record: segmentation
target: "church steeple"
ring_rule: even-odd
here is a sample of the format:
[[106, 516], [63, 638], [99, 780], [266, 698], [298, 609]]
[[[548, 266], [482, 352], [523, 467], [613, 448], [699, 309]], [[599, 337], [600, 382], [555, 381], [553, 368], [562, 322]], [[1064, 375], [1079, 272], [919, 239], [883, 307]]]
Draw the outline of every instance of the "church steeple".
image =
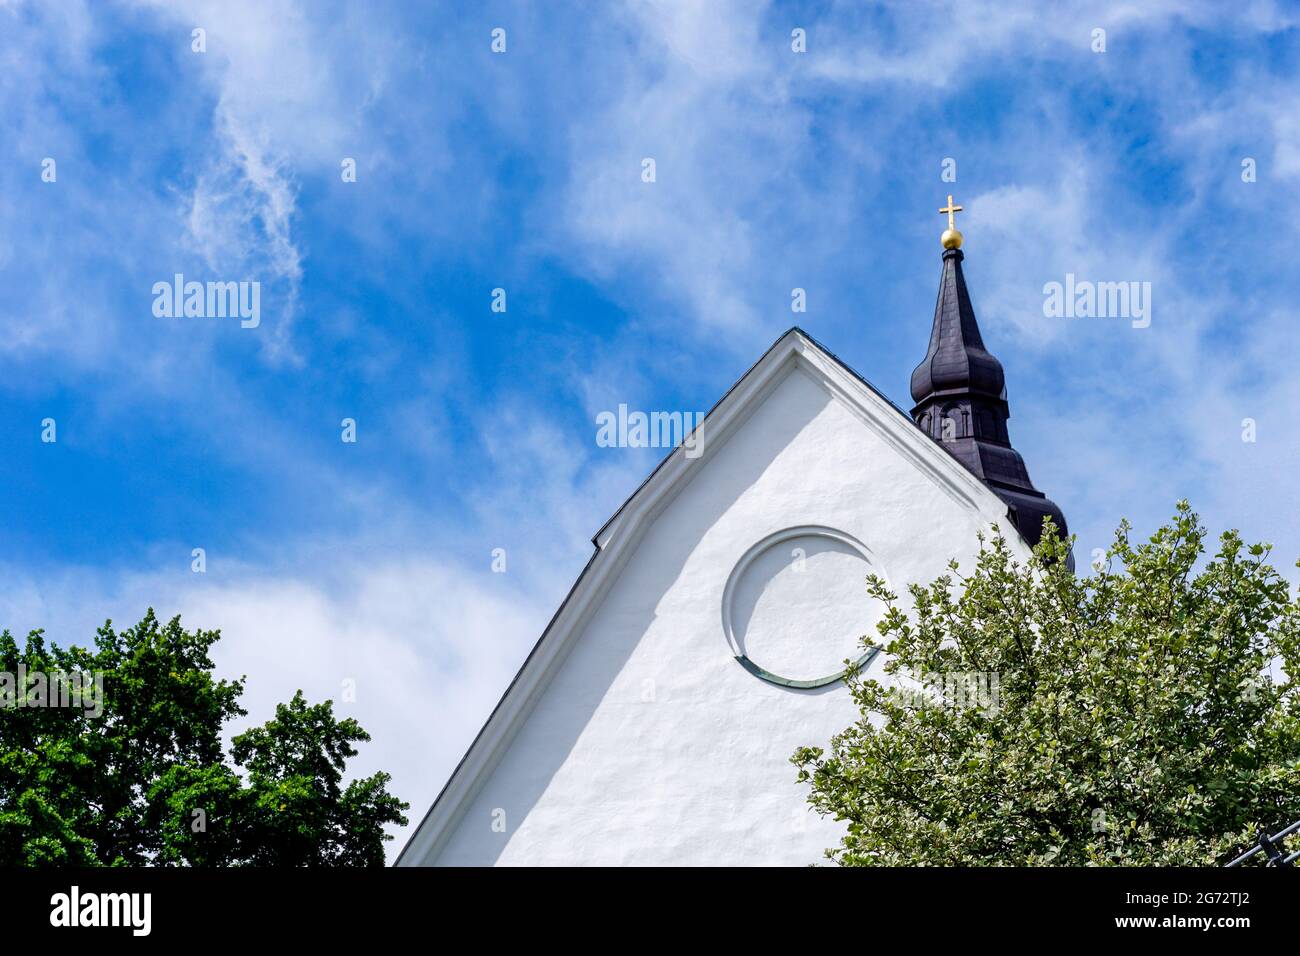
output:
[[916, 423], [994, 491], [1008, 506], [1010, 519], [1029, 544], [1036, 544], [1041, 536], [1043, 516], [1051, 515], [1062, 537], [1069, 533], [1061, 509], [1033, 486], [1020, 454], [1011, 445], [1007, 428], [1009, 413], [1003, 368], [998, 360], [986, 350], [973, 312], [962, 269], [962, 234], [955, 229], [953, 213], [962, 210], [948, 196], [948, 206], [939, 211], [949, 215], [949, 227], [941, 238], [944, 249], [940, 287], [927, 355], [911, 376], [911, 393], [916, 404], [911, 413]]

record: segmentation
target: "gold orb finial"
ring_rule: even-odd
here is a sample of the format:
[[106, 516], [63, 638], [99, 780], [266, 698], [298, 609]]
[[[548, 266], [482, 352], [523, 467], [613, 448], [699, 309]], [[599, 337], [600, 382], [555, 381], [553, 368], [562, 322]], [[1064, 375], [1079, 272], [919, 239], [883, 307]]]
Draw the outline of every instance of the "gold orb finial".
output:
[[953, 196], [949, 193], [947, 206], [940, 209], [939, 213], [948, 215], [948, 228], [941, 234], [941, 243], [944, 249], [959, 249], [963, 240], [963, 236], [955, 227], [954, 213], [964, 210], [962, 206], [954, 204]]

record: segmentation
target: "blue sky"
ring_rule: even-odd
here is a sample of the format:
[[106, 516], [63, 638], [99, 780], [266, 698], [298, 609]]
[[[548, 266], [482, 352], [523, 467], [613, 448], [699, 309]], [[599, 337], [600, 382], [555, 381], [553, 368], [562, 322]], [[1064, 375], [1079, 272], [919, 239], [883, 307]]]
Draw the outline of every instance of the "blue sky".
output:
[[[299, 686], [318, 699], [358, 681], [354, 712], [376, 737], [357, 765], [394, 771], [395, 789], [422, 813], [590, 553], [589, 538], [657, 460], [656, 451], [596, 447], [595, 414], [613, 408], [706, 410], [788, 326], [799, 323], [901, 405], [927, 341], [939, 271], [939, 207], [950, 191], [963, 206], [967, 278], [986, 342], [1008, 371], [1012, 436], [1037, 484], [1063, 507], [1085, 556], [1125, 517], [1149, 531], [1187, 496], [1211, 525], [1273, 542], [1286, 569], [1300, 553], [1295, 486], [1300, 357], [1295, 299], [1300, 179], [1300, 11], [1290, 4], [1111, 2], [1033, 14], [1007, 4], [667, 3], [590, 4], [0, 3], [0, 492], [0, 626], [84, 643], [106, 616], [133, 622], [149, 607], [225, 633], [219, 666], [249, 676], [250, 720], [262, 721]], [[153, 317], [151, 286], [179, 272], [192, 279], [259, 280], [262, 322]], [[1152, 283], [1152, 323], [1044, 317], [1042, 287], [1065, 278]], [[790, 313], [791, 288], [807, 289], [807, 314]], [[492, 549], [506, 548], [508, 573], [490, 573]], [[193, 547], [207, 550], [207, 574], [190, 573]], [[356, 419], [358, 442], [340, 442], [340, 420]], [[791, 29], [807, 30], [807, 53], [791, 52]], [[39, 441], [45, 417], [57, 420], [58, 442]], [[655, 158], [657, 182], [641, 182], [642, 158]], [[507, 289], [507, 313], [490, 311], [496, 287]], [[191, 52], [193, 28], [206, 29], [207, 52]], [[341, 181], [343, 158], [356, 159], [357, 182]], [[506, 53], [489, 49], [495, 27], [506, 29]], [[1242, 419], [1256, 420], [1257, 441], [1242, 442]], [[947, 157], [957, 160], [957, 182], [939, 178]], [[56, 160], [57, 181], [41, 181], [44, 158]], [[1242, 182], [1243, 159], [1255, 160], [1257, 181]], [[1106, 52], [1093, 52], [1093, 29], [1106, 30]]]

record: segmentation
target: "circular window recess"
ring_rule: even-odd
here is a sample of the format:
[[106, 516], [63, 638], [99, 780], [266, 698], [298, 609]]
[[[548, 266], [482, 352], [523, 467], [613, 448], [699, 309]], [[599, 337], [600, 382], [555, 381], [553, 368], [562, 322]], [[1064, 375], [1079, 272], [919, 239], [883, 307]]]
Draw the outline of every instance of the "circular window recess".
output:
[[751, 547], [734, 568], [725, 587], [722, 612], [725, 633], [738, 662], [757, 677], [786, 687], [811, 688], [823, 686], [844, 678], [846, 659], [865, 665], [879, 650], [875, 647], [863, 653], [861, 637], [873, 634], [882, 609], [867, 595], [865, 577], [871, 573], [884, 576], [863, 545], [846, 533], [818, 526], [801, 526], [774, 533]]

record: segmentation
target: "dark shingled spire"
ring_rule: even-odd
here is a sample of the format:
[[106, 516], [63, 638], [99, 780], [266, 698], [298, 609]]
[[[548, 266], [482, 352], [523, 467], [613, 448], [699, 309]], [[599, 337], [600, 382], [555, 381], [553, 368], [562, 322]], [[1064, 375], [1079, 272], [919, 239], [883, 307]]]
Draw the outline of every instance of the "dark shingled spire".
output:
[[1063, 538], [1069, 533], [1061, 509], [1033, 486], [1020, 454], [1011, 446], [1007, 426], [1009, 415], [1003, 367], [985, 348], [978, 328], [961, 267], [964, 256], [960, 248], [945, 248], [940, 287], [928, 352], [911, 376], [911, 393], [916, 404], [911, 413], [916, 423], [1007, 503], [1011, 521], [1031, 545], [1040, 541], [1043, 517], [1050, 514]]

